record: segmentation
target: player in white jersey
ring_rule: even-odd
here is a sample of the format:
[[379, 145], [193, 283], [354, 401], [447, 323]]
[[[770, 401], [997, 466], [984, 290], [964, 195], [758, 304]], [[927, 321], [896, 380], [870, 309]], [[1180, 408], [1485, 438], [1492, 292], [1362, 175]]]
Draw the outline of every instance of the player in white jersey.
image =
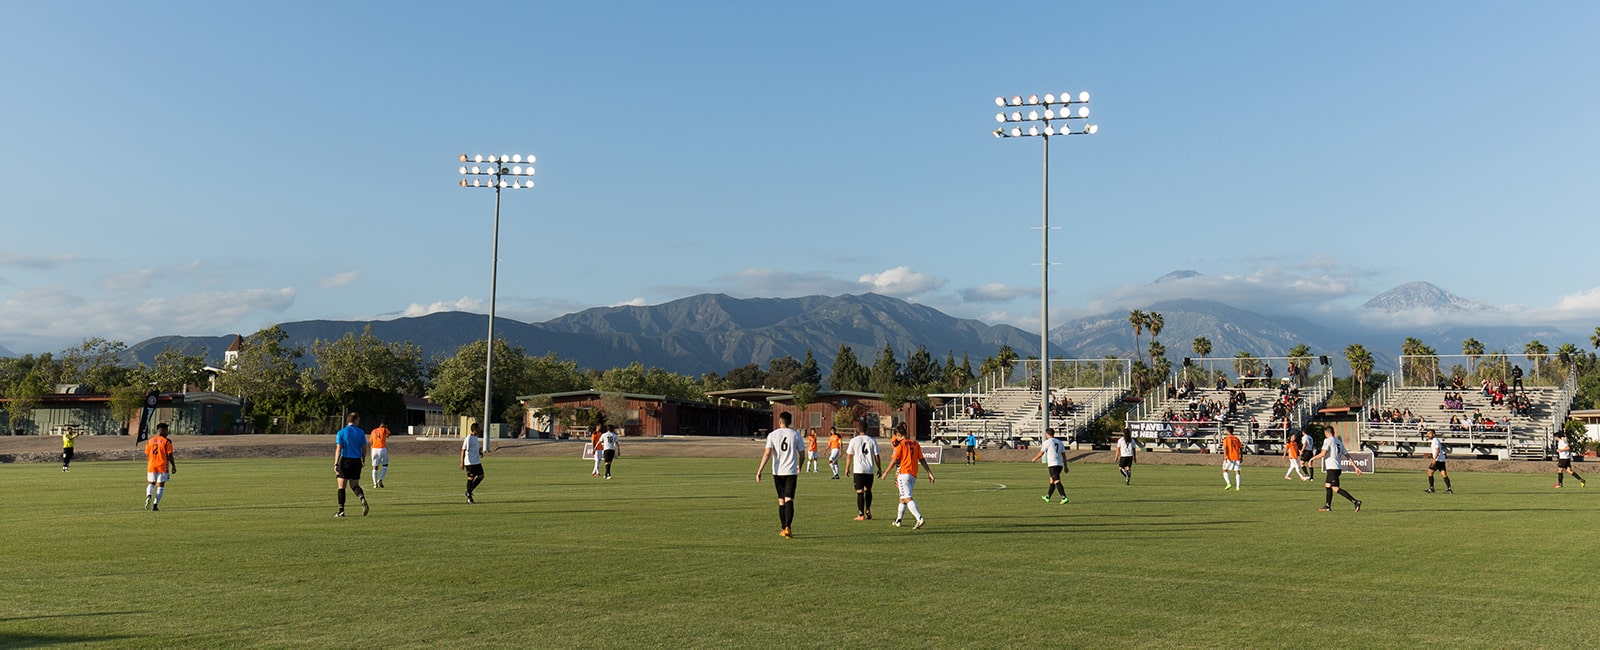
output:
[[1126, 486], [1131, 484], [1131, 470], [1136, 460], [1137, 443], [1132, 436], [1131, 430], [1125, 428], [1123, 436], [1116, 441], [1116, 447], [1119, 471], [1124, 477]]
[[612, 425], [608, 430], [600, 435], [600, 448], [597, 452], [603, 462], [604, 474], [604, 479], [608, 480], [612, 479], [611, 468], [614, 460], [619, 451], [618, 436], [616, 432], [618, 426]]
[[1446, 466], [1446, 451], [1441, 440], [1437, 436], [1436, 431], [1429, 429], [1426, 434], [1430, 442], [1431, 456], [1431, 462], [1428, 468], [1428, 480], [1429, 486], [1424, 492], [1429, 493], [1434, 493], [1434, 474], [1436, 470], [1443, 479], [1446, 486], [1446, 494], [1453, 494], [1450, 478], [1448, 476]]
[[[1330, 511], [1333, 494], [1337, 493], [1353, 503], [1356, 513], [1361, 510], [1362, 502], [1340, 487], [1340, 476], [1342, 472], [1342, 465], [1348, 453], [1342, 440], [1336, 437], [1333, 429], [1329, 427], [1324, 429], [1325, 439], [1321, 449], [1312, 459], [1324, 458], [1325, 486], [1325, 505], [1318, 510], [1325, 512]], [[1362, 473], [1358, 466], [1351, 465], [1358, 475]]]
[[1060, 504], [1065, 504], [1069, 502], [1059, 477], [1065, 469], [1064, 450], [1064, 444], [1056, 438], [1053, 428], [1047, 428], [1045, 432], [1045, 438], [1040, 447], [1039, 451], [1030, 462], [1037, 462], [1043, 458], [1049, 472], [1050, 480], [1046, 495], [1041, 497], [1044, 502], [1049, 503], [1051, 496], [1059, 490], [1061, 496]]
[[1558, 464], [1557, 477], [1558, 481], [1553, 487], [1562, 489], [1565, 474], [1571, 474], [1580, 481], [1580, 487], [1586, 487], [1586, 481], [1571, 468], [1572, 451], [1569, 441], [1564, 432], [1556, 432]]
[[780, 535], [787, 539], [792, 539], [791, 527], [794, 513], [794, 501], [804, 443], [801, 433], [791, 428], [792, 414], [783, 411], [779, 416], [781, 426], [769, 434], [756, 475], [756, 481], [760, 481], [768, 460], [772, 460], [772, 474], [778, 497], [778, 510], [781, 526]]
[[858, 428], [848, 445], [846, 453], [846, 469], [852, 475], [857, 496], [858, 514], [853, 520], [863, 521], [872, 519], [871, 509], [873, 497], [872, 489], [875, 476], [881, 470], [879, 445], [873, 437], [866, 435], [864, 429]]

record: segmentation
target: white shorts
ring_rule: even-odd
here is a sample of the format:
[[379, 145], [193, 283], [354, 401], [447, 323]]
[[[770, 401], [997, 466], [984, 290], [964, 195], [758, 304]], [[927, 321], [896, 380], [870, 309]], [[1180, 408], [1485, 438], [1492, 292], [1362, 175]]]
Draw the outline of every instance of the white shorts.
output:
[[808, 451], [807, 454], [808, 454], [807, 458], [810, 460], [815, 460], [819, 457], [816, 451]]
[[166, 472], [147, 472], [147, 481], [151, 483], [163, 483], [168, 482], [170, 478], [170, 474]]
[[388, 464], [388, 450], [385, 448], [379, 448], [371, 450], [371, 465], [375, 467]]
[[899, 492], [900, 499], [912, 499], [916, 478], [914, 475], [906, 474], [897, 474], [896, 484]]
[[830, 462], [837, 461], [841, 453], [839, 449], [832, 449], [829, 453], [829, 458]]
[[1241, 461], [1231, 460], [1224, 460], [1222, 466], [1224, 471], [1233, 471], [1238, 472], [1241, 468]]

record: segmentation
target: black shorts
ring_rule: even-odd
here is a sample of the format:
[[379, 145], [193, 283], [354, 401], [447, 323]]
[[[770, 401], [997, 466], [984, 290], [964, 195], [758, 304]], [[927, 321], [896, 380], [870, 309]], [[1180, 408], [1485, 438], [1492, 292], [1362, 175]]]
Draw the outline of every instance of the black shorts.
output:
[[602, 454], [602, 458], [603, 462], [608, 463], [612, 462], [614, 459], [616, 450], [611, 449], [609, 450], [603, 450]]
[[869, 473], [854, 473], [853, 477], [855, 489], [859, 491], [871, 489], [876, 475]]
[[1310, 450], [1304, 450], [1300, 453], [1299, 460], [1302, 463], [1309, 463], [1314, 455]]
[[1431, 471], [1446, 471], [1447, 469], [1445, 461], [1435, 461], [1431, 463], [1428, 469]]
[[63, 458], [70, 461], [74, 456], [74, 447], [63, 447]]
[[1120, 456], [1118, 460], [1118, 468], [1130, 468], [1134, 462], [1134, 456]]
[[466, 465], [465, 468], [466, 474], [468, 478], [481, 478], [485, 476], [484, 470], [482, 464], [473, 464], [471, 465]]
[[341, 457], [337, 465], [337, 469], [336, 474], [337, 478], [348, 480], [359, 480], [361, 476], [362, 466], [362, 459], [358, 458]]
[[966, 445], [966, 452], [969, 454], [975, 453], [976, 447], [975, 445]]
[[1059, 481], [1062, 471], [1062, 466], [1057, 465], [1048, 467], [1049, 474], [1052, 481]]
[[1340, 487], [1340, 476], [1343, 470], [1335, 469], [1325, 469], [1325, 484], [1330, 487]]
[[1562, 458], [1558, 460], [1558, 469], [1570, 469], [1571, 465], [1571, 458]]
[[798, 480], [798, 475], [773, 475], [773, 481], [777, 492], [777, 496], [781, 499], [792, 499], [795, 497]]

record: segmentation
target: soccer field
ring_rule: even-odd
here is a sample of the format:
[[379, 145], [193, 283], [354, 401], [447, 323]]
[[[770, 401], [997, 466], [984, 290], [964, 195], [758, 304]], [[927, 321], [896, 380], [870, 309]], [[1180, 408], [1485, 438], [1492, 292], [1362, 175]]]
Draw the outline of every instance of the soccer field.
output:
[[1425, 478], [1414, 472], [1349, 477], [1345, 484], [1366, 504], [1358, 514], [1341, 498], [1321, 514], [1322, 484], [1281, 480], [1281, 469], [1245, 468], [1251, 479], [1242, 492], [1222, 491], [1218, 467], [1140, 465], [1129, 487], [1110, 465], [1074, 465], [1065, 479], [1071, 504], [1042, 504], [1046, 472], [1037, 464], [936, 465], [937, 483], [916, 486], [927, 528], [891, 528], [896, 503], [893, 482], [877, 482], [874, 521], [856, 523], [852, 483], [820, 473], [802, 475], [793, 541], [779, 538], [771, 477], [754, 482], [755, 459], [620, 458], [614, 481], [595, 480], [578, 458], [489, 458], [476, 506], [464, 503], [462, 475], [450, 457], [396, 457], [384, 490], [369, 490], [372, 515], [336, 519], [331, 461], [298, 459], [182, 460], [159, 512], [145, 512], [142, 462], [79, 462], [68, 475], [49, 463], [0, 466], [7, 559], [0, 613], [0, 646], [79, 644], [112, 647], [350, 647], [865, 646], [1001, 647], [1023, 645], [1302, 647], [1373, 646], [1586, 647], [1600, 632], [1600, 617], [1583, 574], [1600, 488], [1552, 490], [1552, 474], [1455, 474], [1455, 495], [1424, 494]]

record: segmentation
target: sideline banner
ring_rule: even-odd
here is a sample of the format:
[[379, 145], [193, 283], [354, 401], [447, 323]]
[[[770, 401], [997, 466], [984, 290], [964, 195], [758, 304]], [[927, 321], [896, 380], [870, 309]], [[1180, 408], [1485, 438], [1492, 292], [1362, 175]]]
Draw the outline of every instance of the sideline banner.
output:
[[922, 447], [922, 454], [924, 459], [929, 465], [938, 464], [942, 464], [943, 446], [931, 445]]
[[584, 460], [589, 460], [591, 461], [595, 459], [594, 445], [590, 442], [585, 442], [580, 457]]
[[1372, 452], [1347, 452], [1346, 459], [1341, 463], [1342, 471], [1351, 471], [1355, 468], [1359, 468], [1362, 473], [1376, 473], [1375, 454]]

